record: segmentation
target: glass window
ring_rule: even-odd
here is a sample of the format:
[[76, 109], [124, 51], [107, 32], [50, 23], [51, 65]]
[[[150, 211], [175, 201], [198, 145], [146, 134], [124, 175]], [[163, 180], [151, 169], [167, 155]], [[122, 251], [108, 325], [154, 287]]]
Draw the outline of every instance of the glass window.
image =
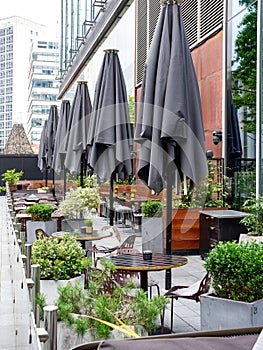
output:
[[31, 140], [34, 141], [39, 141], [41, 136], [41, 132], [39, 131], [35, 131], [31, 132]]
[[6, 33], [10, 35], [11, 34], [13, 34], [13, 27], [9, 27], [6, 29]]
[[42, 127], [42, 119], [40, 118], [32, 118], [31, 122], [31, 126], [34, 127]]
[[13, 85], [13, 79], [11, 78], [7, 79], [6, 80], [6, 85], [8, 86]]
[[7, 37], [6, 40], [7, 43], [12, 43], [13, 41], [13, 35], [11, 35]]

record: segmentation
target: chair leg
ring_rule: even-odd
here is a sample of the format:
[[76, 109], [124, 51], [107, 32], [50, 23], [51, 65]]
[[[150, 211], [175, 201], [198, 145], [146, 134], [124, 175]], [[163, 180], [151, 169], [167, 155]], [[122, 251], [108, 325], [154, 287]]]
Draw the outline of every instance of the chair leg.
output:
[[171, 333], [173, 333], [173, 315], [174, 301], [172, 297], [171, 300], [171, 328], [170, 326], [171, 330]]

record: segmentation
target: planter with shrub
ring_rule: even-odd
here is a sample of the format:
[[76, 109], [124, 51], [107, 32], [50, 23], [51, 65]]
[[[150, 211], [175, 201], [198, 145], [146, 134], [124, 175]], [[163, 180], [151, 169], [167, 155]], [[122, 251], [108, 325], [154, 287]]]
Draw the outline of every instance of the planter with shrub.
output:
[[62, 230], [72, 232], [76, 229], [80, 231], [82, 227], [86, 225], [84, 219], [89, 217], [92, 211], [98, 209], [100, 203], [100, 199], [99, 194], [97, 187], [90, 187], [82, 188], [78, 187], [77, 189], [72, 189], [66, 193], [65, 200], [62, 201], [59, 206], [59, 213], [66, 218], [62, 220]]
[[242, 224], [247, 228], [248, 232], [249, 233], [241, 233], [239, 240], [240, 242], [243, 241], [251, 241], [255, 240], [259, 242], [263, 242], [263, 198], [261, 198], [257, 200], [253, 198], [246, 200], [243, 206], [244, 211], [247, 212], [248, 215], [243, 218], [240, 222]]
[[143, 214], [142, 221], [142, 250], [150, 250], [154, 253], [164, 253], [164, 219], [162, 214], [163, 212], [163, 204], [159, 201], [149, 200], [142, 204], [141, 209]]
[[215, 248], [208, 253], [205, 259], [205, 267], [211, 276], [213, 293], [201, 296], [201, 306], [200, 310], [201, 320], [201, 329], [206, 330], [228, 328], [237, 328], [263, 325], [263, 244], [253, 242], [249, 243], [225, 242], [220, 242]]
[[35, 234], [36, 230], [41, 228], [42, 229], [49, 235], [57, 231], [57, 222], [56, 220], [52, 220], [52, 214], [54, 210], [53, 206], [49, 204], [42, 203], [38, 203], [28, 207], [27, 206], [26, 213], [31, 215], [31, 220], [28, 220], [26, 223], [27, 243], [33, 243], [37, 239]]
[[[168, 301], [162, 296], [155, 296], [149, 300], [147, 294], [141, 290], [133, 291], [134, 284], [131, 280], [122, 287], [113, 281], [111, 272], [115, 271], [114, 265], [108, 262], [102, 260], [102, 270], [92, 268], [88, 270], [88, 288], [84, 289], [77, 285], [73, 286], [68, 285], [64, 287], [59, 287], [59, 297], [57, 303], [59, 311], [59, 317], [66, 326], [71, 327], [78, 336], [80, 341], [88, 333], [96, 340], [116, 337], [116, 332], [111, 330], [117, 326], [121, 326], [120, 321], [137, 332], [144, 328], [145, 335], [158, 327], [159, 316], [163, 311]], [[111, 323], [112, 327], [103, 323], [105, 321]], [[130, 335], [122, 333], [122, 337], [127, 337]], [[118, 338], [121, 332], [118, 332]], [[125, 331], [124, 327], [120, 328]]]
[[58, 286], [69, 284], [74, 284], [78, 282], [82, 282], [82, 289], [84, 284], [84, 279], [82, 275], [83, 270], [87, 268], [91, 263], [87, 257], [85, 251], [80, 244], [76, 241], [76, 237], [65, 234], [64, 239], [60, 241], [49, 237], [35, 241], [32, 247], [31, 264], [40, 264], [41, 277], [40, 290], [46, 297], [46, 303], [50, 305], [55, 303], [58, 297], [58, 293], [57, 290]]
[[22, 170], [20, 171], [16, 171], [15, 167], [14, 169], [9, 169], [5, 171], [5, 172], [1, 174], [3, 180], [7, 183], [8, 183], [10, 191], [18, 190], [17, 189], [17, 184], [19, 180], [20, 180], [23, 175], [24, 172]]

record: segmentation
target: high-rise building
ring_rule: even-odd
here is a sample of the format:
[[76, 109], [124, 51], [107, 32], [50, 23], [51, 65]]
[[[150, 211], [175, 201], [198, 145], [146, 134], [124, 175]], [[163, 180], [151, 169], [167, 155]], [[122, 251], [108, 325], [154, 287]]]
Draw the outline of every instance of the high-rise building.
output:
[[0, 19], [0, 153], [2, 153], [6, 142], [11, 131], [12, 126], [15, 122], [24, 123], [27, 113], [28, 80], [29, 66], [29, 55], [33, 41], [37, 39], [39, 34], [45, 31], [45, 26], [20, 17], [15, 16], [2, 19]]
[[57, 98], [59, 85], [57, 78], [59, 73], [59, 50], [58, 43], [53, 41], [38, 40], [32, 43], [30, 58], [30, 66], [28, 78], [28, 106], [26, 126], [27, 133], [29, 140], [32, 144], [39, 144], [42, 129], [44, 122], [48, 117], [51, 105], [58, 104]]

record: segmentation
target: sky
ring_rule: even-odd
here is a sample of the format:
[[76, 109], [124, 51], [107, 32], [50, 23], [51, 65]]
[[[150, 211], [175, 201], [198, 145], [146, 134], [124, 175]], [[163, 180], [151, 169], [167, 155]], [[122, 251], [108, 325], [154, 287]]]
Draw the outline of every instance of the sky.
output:
[[19, 16], [48, 26], [48, 32], [54, 36], [56, 36], [60, 15], [60, 0], [6, 0], [0, 0], [1, 8], [0, 15], [0, 19], [12, 16]]

